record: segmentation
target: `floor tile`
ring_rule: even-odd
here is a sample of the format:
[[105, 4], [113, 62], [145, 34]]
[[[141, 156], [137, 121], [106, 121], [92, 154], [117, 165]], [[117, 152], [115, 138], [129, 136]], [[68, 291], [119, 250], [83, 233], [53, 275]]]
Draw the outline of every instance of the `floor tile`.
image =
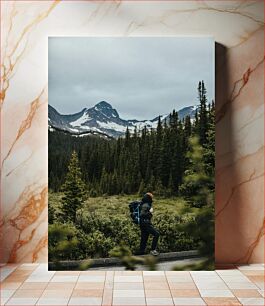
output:
[[29, 306], [34, 305], [37, 303], [38, 299], [39, 298], [11, 298], [11, 300], [10, 298], [6, 304], [7, 305], [14, 305], [18, 306], [23, 305]]
[[168, 276], [189, 276], [191, 275], [189, 271], [165, 271], [165, 274]]
[[109, 278], [114, 278], [115, 272], [116, 271], [106, 271], [106, 275], [105, 273], [106, 279]]
[[25, 281], [28, 277], [29, 276], [21, 275], [14, 275], [13, 274], [9, 275], [7, 278], [6, 277], [4, 281], [7, 282], [19, 282], [21, 283]]
[[192, 277], [195, 276], [207, 277], [212, 276], [216, 276], [216, 271], [190, 271], [190, 275], [191, 273]]
[[258, 275], [252, 275], [254, 276], [249, 275], [248, 277], [247, 275], [247, 279], [252, 282], [264, 282], [264, 276]]
[[165, 271], [143, 271], [143, 276], [157, 276], [157, 275], [161, 276], [165, 276]]
[[190, 298], [173, 298], [175, 306], [176, 305], [182, 305], [180, 306], [187, 305], [206, 305], [202, 298], [192, 298], [188, 297]]
[[104, 285], [104, 289], [113, 289], [114, 287], [114, 283], [111, 281], [105, 281]]
[[221, 282], [205, 282], [197, 283], [196, 281], [196, 286], [201, 290], [206, 289], [210, 289], [215, 290], [213, 289], [220, 290], [224, 290], [228, 289], [228, 288], [224, 282], [223, 283]]
[[52, 305], [50, 306], [56, 305], [61, 306], [68, 305], [69, 298], [40, 298], [37, 303], [36, 305]]
[[262, 297], [265, 297], [264, 290], [258, 290], [258, 291]]
[[153, 275], [155, 276], [144, 276], [143, 278], [145, 283], [146, 282], [166, 282], [167, 280], [165, 276]]
[[106, 289], [108, 290], [104, 289], [102, 301], [102, 306], [110, 306], [112, 305], [113, 291], [108, 289]]
[[15, 290], [19, 288], [22, 284], [23, 283], [15, 282], [5, 282], [5, 281], [0, 284], [1, 289], [6, 289], [13, 290], [11, 289]]
[[170, 306], [171, 305], [173, 306], [174, 304], [172, 298], [146, 298], [146, 304], [151, 306], [162, 305]]
[[[91, 275], [100, 276], [105, 276], [109, 271], [100, 271], [96, 270], [98, 271], [94, 271], [88, 270], [90, 271], [82, 271], [81, 270], [80, 275], [88, 275], [93, 276]], [[111, 272], [115, 273], [114, 272], [114, 271], [110, 271]]]
[[43, 263], [39, 264], [39, 267], [37, 268], [42, 268], [46, 270], [48, 270], [48, 263]]
[[205, 297], [204, 300], [207, 304], [208, 305], [215, 306], [219, 306], [224, 305], [222, 306], [235, 305], [241, 305], [237, 298], [233, 298], [223, 297], [225, 298], [219, 297]]
[[256, 282], [254, 283], [259, 289], [264, 290], [265, 284], [264, 282]]
[[202, 278], [204, 279], [200, 278], [194, 278], [193, 282], [194, 281], [197, 284], [209, 284], [207, 283], [212, 284], [210, 283], [219, 284], [224, 284], [224, 280], [221, 278]]
[[226, 282], [226, 286], [227, 285], [229, 289], [259, 289], [257, 288], [259, 287], [254, 284], [250, 282], [249, 283], [247, 282]]
[[263, 278], [265, 274], [264, 270], [242, 270], [241, 273], [247, 276], [263, 276]]
[[94, 289], [103, 289], [104, 287], [104, 283], [100, 283], [86, 282], [82, 282], [78, 283], [77, 281], [75, 288], [74, 286], [74, 289], [81, 289], [85, 290]]
[[145, 290], [146, 289], [155, 290], [164, 290], [169, 289], [168, 284], [165, 282], [148, 282], [144, 283], [144, 285]]
[[39, 265], [40, 264], [32, 263], [23, 263], [25, 264], [21, 264], [19, 267], [20, 269], [31, 270], [35, 270]]
[[145, 296], [148, 298], [154, 298], [158, 297], [163, 298], [169, 298], [171, 297], [171, 293], [170, 290], [145, 290]]
[[145, 293], [144, 290], [113, 290], [113, 298], [118, 297], [129, 297], [127, 298], [136, 297], [145, 297]]
[[28, 276], [33, 273], [33, 271], [28, 269], [23, 269], [19, 267], [17, 269], [13, 271], [10, 275], [10, 277], [12, 276], [16, 277], [23, 276]]
[[69, 301], [68, 305], [76, 305], [80, 306], [81, 305], [87, 305], [85, 306], [91, 305], [95, 306], [103, 304], [102, 303], [102, 298], [96, 298], [92, 297], [88, 298], [83, 298], [77, 297], [79, 298], [71, 298]]
[[17, 267], [3, 267], [2, 269], [1, 267], [0, 274], [0, 281], [2, 281], [8, 277], [16, 268]]
[[226, 270], [216, 270], [217, 274], [221, 276], [224, 275], [239, 276], [244, 275], [243, 272], [244, 271], [240, 271], [237, 269], [228, 269]]
[[51, 280], [50, 282], [58, 282], [62, 283], [67, 282], [73, 282], [77, 281], [78, 277], [79, 276], [69, 276], [63, 275], [65, 276], [59, 275], [55, 275]]
[[256, 297], [260, 297], [262, 296], [260, 292], [258, 290], [252, 289], [234, 289], [236, 290], [231, 290], [233, 294], [237, 297], [250, 297], [248, 298]]
[[47, 282], [37, 282], [33, 283], [29, 282], [24, 282], [20, 287], [19, 289], [25, 289], [30, 290], [28, 289], [37, 290], [43, 290], [47, 287], [49, 283]]
[[4, 297], [1, 296], [0, 299], [0, 305], [5, 305], [9, 299], [10, 298]]
[[180, 297], [178, 298], [193, 297], [200, 297], [200, 294], [198, 290], [196, 289], [173, 289], [175, 290], [171, 290], [171, 293], [174, 298]]
[[249, 278], [243, 275], [241, 276], [234, 276], [228, 275], [230, 276], [224, 276], [224, 275], [220, 277], [226, 282], [250, 282]]
[[117, 282], [134, 282], [138, 283], [139, 282], [143, 282], [143, 277], [139, 275], [137, 276], [116, 276], [115, 274], [114, 279], [115, 284]]
[[39, 274], [41, 275], [31, 275], [27, 278], [25, 282], [48, 282], [52, 279], [53, 275], [43, 275]]
[[37, 289], [20, 289], [18, 290], [14, 293], [13, 298], [37, 298], [41, 297], [43, 290]]
[[252, 264], [250, 265], [237, 265], [237, 267], [238, 269], [243, 271], [244, 270], [263, 270], [264, 272], [264, 266], [263, 266], [260, 264]]
[[73, 290], [44, 290], [41, 296], [41, 298], [45, 299], [48, 298], [70, 298], [72, 291]]
[[173, 283], [169, 283], [169, 286], [171, 290], [178, 289], [197, 289], [196, 285], [194, 284], [196, 283], [180, 283], [177, 282]]
[[55, 275], [73, 276], [78, 276], [83, 272], [77, 271], [57, 271], [56, 270]]
[[[143, 274], [143, 272], [141, 271], [114, 271], [115, 276], [142, 276]], [[151, 272], [153, 272], [152, 270]]]
[[65, 283], [57, 282], [52, 282], [48, 283], [48, 284], [45, 289], [48, 290], [71, 290], [75, 287], [76, 283], [77, 282], [69, 282]]
[[1, 297], [6, 298], [10, 298], [15, 292], [15, 290], [7, 290], [9, 289], [5, 290], [6, 289], [2, 290], [1, 288], [0, 295]]
[[135, 306], [142, 305], [146, 305], [146, 301], [145, 298], [137, 297], [128, 298], [124, 297], [113, 297], [113, 305], [122, 305], [120, 306], [131, 305]]
[[188, 276], [167, 276], [167, 281], [170, 282], [193, 282], [193, 280], [191, 276], [187, 275]]
[[20, 264], [12, 263], [2, 263], [1, 265], [1, 269], [8, 268], [14, 268], [14, 269], [18, 267], [19, 265], [20, 267]]
[[143, 282], [135, 283], [128, 283], [124, 282], [126, 283], [114, 283], [114, 287], [115, 291], [116, 289], [120, 289], [127, 290], [125, 289], [132, 290], [139, 290], [144, 289], [144, 285]]
[[92, 283], [100, 282], [104, 282], [105, 280], [105, 275], [100, 275], [96, 276], [90, 275], [80, 275], [78, 279], [78, 282], [94, 282]]
[[57, 271], [49, 271], [44, 269], [40, 266], [34, 270], [31, 274], [31, 276], [46, 276], [46, 277], [50, 276], [54, 276], [56, 272]]
[[238, 298], [242, 305], [256, 305], [254, 306], [260, 305], [264, 306], [264, 298]]
[[211, 290], [208, 289], [204, 290], [199, 290], [201, 296], [204, 297], [234, 297], [233, 293], [229, 290]]
[[74, 289], [72, 295], [72, 297], [102, 297], [103, 295], [103, 289]]

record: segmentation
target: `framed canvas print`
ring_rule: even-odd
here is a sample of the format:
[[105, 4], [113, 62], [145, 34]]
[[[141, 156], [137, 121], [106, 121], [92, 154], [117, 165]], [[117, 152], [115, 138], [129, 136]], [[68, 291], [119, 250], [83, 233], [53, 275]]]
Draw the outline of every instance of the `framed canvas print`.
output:
[[214, 86], [214, 39], [210, 37], [142, 37], [127, 38], [121, 37], [49, 37], [49, 103], [48, 116], [49, 206], [49, 270], [214, 270], [214, 265], [215, 117]]

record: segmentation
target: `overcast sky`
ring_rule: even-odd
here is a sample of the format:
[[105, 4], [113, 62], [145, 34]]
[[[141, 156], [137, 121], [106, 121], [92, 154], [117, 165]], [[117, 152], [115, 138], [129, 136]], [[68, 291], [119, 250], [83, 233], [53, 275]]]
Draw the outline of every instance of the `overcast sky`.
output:
[[153, 38], [112, 38], [68, 37], [51, 37], [49, 41], [49, 103], [57, 109], [61, 114], [68, 114], [78, 112], [84, 108], [88, 108], [103, 100], [109, 102], [119, 113], [122, 119], [151, 119], [159, 115], [167, 114], [174, 109], [178, 110], [183, 107], [198, 104], [197, 95], [197, 87], [199, 80], [204, 80], [208, 94], [208, 100], [211, 101], [214, 97], [214, 39], [209, 37]]

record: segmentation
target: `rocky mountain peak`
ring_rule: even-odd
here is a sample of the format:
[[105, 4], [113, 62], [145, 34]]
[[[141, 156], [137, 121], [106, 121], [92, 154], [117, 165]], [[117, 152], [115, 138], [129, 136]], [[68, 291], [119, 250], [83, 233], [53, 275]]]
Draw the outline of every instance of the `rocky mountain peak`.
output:
[[113, 109], [112, 105], [105, 101], [102, 101], [98, 103], [94, 106], [99, 108], [101, 109], [105, 109], [108, 108], [109, 109]]
[[112, 118], [119, 118], [119, 115], [117, 111], [109, 103], [105, 101], [102, 101], [98, 103], [92, 108], [95, 110], [101, 113], [107, 117]]

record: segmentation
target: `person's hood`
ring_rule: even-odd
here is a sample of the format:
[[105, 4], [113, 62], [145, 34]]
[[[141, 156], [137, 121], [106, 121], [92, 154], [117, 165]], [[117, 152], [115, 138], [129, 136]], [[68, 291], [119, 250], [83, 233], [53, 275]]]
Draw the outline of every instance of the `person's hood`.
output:
[[147, 203], [152, 204], [153, 201], [151, 196], [147, 194], [145, 194], [142, 199], [143, 204], [144, 203]]

